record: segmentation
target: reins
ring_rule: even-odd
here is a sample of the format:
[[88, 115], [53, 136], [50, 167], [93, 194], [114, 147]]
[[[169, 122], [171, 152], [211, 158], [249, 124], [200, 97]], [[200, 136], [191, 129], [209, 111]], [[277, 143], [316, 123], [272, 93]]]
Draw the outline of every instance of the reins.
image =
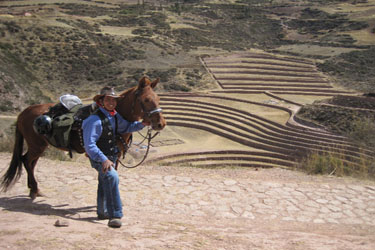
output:
[[[146, 153], [144, 154], [143, 158], [140, 162], [133, 166], [128, 166], [123, 163], [122, 163], [120, 159], [118, 159], [118, 163], [122, 164], [120, 165], [122, 166], [129, 169], [138, 167], [140, 165], [144, 162], [148, 155], [151, 144], [151, 140], [156, 137], [159, 133], [160, 132], [156, 132], [153, 136], [152, 133], [152, 128], [148, 127], [147, 135], [145, 136], [144, 136], [140, 133], [143, 138], [143, 140], [137, 145], [141, 145], [146, 139], [148, 140]], [[127, 146], [127, 148], [125, 152], [124, 151], [124, 155], [126, 154], [128, 149], [129, 149], [131, 145], [129, 146]]]
[[[148, 134], [151, 134], [152, 128], [151, 129], [148, 125], [148, 131], [146, 136], [142, 135], [138, 130], [138, 134], [144, 139], [139, 143], [138, 142], [137, 146], [141, 145], [148, 137], [146, 137], [150, 135]], [[151, 138], [152, 139], [157, 136], [160, 132], [156, 132]]]

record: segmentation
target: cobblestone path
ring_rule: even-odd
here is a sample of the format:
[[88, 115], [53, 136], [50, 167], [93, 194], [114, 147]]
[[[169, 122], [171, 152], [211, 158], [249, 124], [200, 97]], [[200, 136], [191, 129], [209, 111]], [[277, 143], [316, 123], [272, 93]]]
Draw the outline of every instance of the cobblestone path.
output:
[[[108, 228], [105, 221], [99, 221], [95, 219], [96, 174], [86, 161], [82, 163], [72, 162], [60, 162], [41, 159], [37, 167], [36, 175], [42, 191], [47, 196], [38, 198], [33, 203], [27, 198], [26, 172], [9, 192], [0, 194], [0, 249], [50, 249], [56, 247], [64, 249], [237, 249], [375, 249], [375, 183], [349, 179], [312, 176], [281, 169], [256, 170], [252, 169], [206, 169], [155, 167], [147, 166], [132, 170], [120, 169], [120, 184], [124, 207], [123, 227], [117, 230]], [[10, 159], [10, 154], [1, 154], [0, 170], [3, 174]], [[59, 219], [69, 223], [68, 227], [58, 228], [53, 225]]]
[[[142, 177], [135, 175], [124, 180], [122, 186], [126, 189], [127, 205], [133, 207], [152, 207], [151, 212], [171, 213], [178, 215], [182, 213], [194, 216], [205, 216], [223, 218], [247, 218], [251, 219], [258, 218], [279, 219], [285, 221], [292, 221], [322, 223], [351, 224], [364, 224], [375, 226], [375, 188], [371, 186], [347, 185], [279, 183], [246, 180], [197, 178], [174, 176], [164, 176], [153, 175]], [[142, 200], [138, 195], [141, 190], [151, 190], [142, 194]]]

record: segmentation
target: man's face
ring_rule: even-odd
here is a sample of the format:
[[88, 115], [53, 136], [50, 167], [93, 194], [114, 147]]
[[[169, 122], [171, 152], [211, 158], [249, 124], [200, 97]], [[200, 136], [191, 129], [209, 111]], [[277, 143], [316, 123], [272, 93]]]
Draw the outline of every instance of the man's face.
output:
[[116, 98], [109, 96], [105, 96], [102, 100], [103, 107], [107, 110], [110, 111], [114, 110], [116, 108], [117, 102]]

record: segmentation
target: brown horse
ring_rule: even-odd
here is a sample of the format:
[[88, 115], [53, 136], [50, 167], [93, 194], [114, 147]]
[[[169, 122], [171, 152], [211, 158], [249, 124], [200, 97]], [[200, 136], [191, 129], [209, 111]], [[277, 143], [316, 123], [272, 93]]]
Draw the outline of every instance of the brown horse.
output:
[[[2, 178], [0, 185], [3, 191], [7, 191], [20, 177], [22, 173], [22, 162], [24, 165], [28, 175], [28, 186], [30, 189], [30, 196], [33, 200], [38, 196], [42, 196], [38, 188], [38, 184], [34, 176], [34, 172], [36, 164], [39, 158], [48, 146], [48, 143], [45, 137], [36, 133], [33, 128], [33, 123], [34, 119], [48, 111], [48, 109], [56, 104], [50, 103], [48, 104], [40, 104], [30, 106], [20, 113], [17, 120], [16, 127], [15, 142], [12, 159], [9, 168]], [[139, 82], [138, 86], [129, 89], [121, 93], [116, 109], [127, 121], [137, 121], [143, 118], [145, 121], [149, 121], [154, 130], [161, 130], [165, 127], [166, 122], [159, 107], [159, 98], [153, 90], [159, 81], [159, 78], [151, 82], [147, 77], [143, 77]], [[84, 153], [85, 151], [80, 142], [80, 137], [77, 131], [72, 130], [71, 141], [71, 149], [76, 152], [80, 153]], [[27, 145], [27, 152], [23, 155], [23, 142], [25, 138]], [[131, 133], [122, 135], [125, 142], [129, 140]], [[63, 151], [68, 149], [60, 148]]]

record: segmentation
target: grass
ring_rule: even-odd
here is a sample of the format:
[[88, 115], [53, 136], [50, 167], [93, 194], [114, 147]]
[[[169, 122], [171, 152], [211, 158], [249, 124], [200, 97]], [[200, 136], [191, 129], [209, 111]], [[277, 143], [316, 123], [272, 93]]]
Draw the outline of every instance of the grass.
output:
[[[66, 151], [63, 151], [50, 146], [43, 154], [42, 156], [47, 158], [49, 159], [63, 161], [70, 161], [71, 159]], [[13, 152], [14, 138], [12, 137], [0, 137], [0, 152], [6, 152], [11, 153]]]
[[[13, 120], [11, 120], [7, 122], [0, 122], [0, 125], [4, 127], [0, 134], [0, 152], [5, 152], [12, 153], [15, 141], [15, 136], [14, 138], [15, 130], [15, 124]], [[67, 161], [71, 160], [67, 152], [58, 149], [51, 146], [49, 146], [42, 156], [53, 160]], [[26, 152], [27, 146], [26, 147], [26, 142], [24, 142], [24, 152]]]
[[375, 163], [373, 159], [365, 156], [361, 156], [358, 163], [350, 163], [346, 161], [344, 155], [332, 152], [312, 152], [301, 160], [298, 165], [298, 169], [303, 171], [309, 174], [318, 175], [332, 175], [341, 177], [345, 176], [349, 176], [357, 178], [366, 179], [370, 179], [375, 180]]
[[328, 60], [321, 64], [318, 64], [319, 69], [324, 72], [335, 78], [338, 83], [339, 81], [341, 85], [361, 91], [366, 92], [373, 92], [374, 88], [374, 84], [375, 74], [373, 70], [375, 63], [375, 46], [370, 47], [370, 48], [358, 51], [353, 51], [346, 53], [344, 53], [338, 56]]
[[362, 146], [366, 147], [373, 148], [375, 147], [375, 121], [368, 118], [367, 119], [361, 120], [357, 120], [353, 123], [353, 127], [354, 129], [348, 133], [348, 137], [353, 141], [359, 145]]
[[[374, 163], [375, 151], [372, 156], [364, 156], [362, 153], [357, 163], [349, 163], [345, 158], [345, 154], [332, 150], [328, 152], [311, 152], [299, 162], [298, 167], [302, 170], [310, 174], [317, 174], [341, 176], [349, 176], [366, 179], [371, 179], [375, 180], [375, 161]], [[373, 120], [367, 119], [354, 121], [351, 130], [347, 134], [348, 138], [353, 142], [358, 145], [358, 148], [364, 148], [373, 149], [375, 145], [375, 124]]]
[[12, 152], [14, 143], [15, 125], [16, 127], [15, 119], [9, 118], [3, 118], [3, 116], [0, 120], [0, 152]]
[[60, 150], [51, 146], [49, 146], [45, 152], [44, 152], [42, 156], [47, 158], [49, 159], [63, 161], [70, 161], [72, 160], [69, 156], [68, 152]]
[[[374, 159], [375, 155], [375, 150], [371, 156], [365, 156], [364, 154], [360, 154], [359, 160], [355, 163], [346, 161], [346, 155], [338, 150], [329, 150], [331, 151], [321, 152], [313, 151], [310, 153], [298, 163], [298, 167], [302, 170], [310, 174], [317, 174], [341, 176], [349, 176], [366, 179], [371, 179], [375, 180], [375, 163]], [[374, 120], [366, 118], [368, 119], [359, 119], [353, 122], [351, 128], [345, 132], [347, 137], [361, 149], [362, 148], [373, 149], [375, 145], [375, 124]]]
[[7, 137], [3, 136], [1, 137], [0, 138], [0, 152], [7, 152], [11, 153], [13, 151], [14, 139], [13, 137]]
[[[375, 122], [373, 108], [372, 106], [366, 106], [366, 101], [368, 100], [367, 104], [372, 98], [361, 98], [362, 100], [362, 106], [355, 109], [352, 109], [345, 106], [345, 102], [349, 104], [350, 100], [349, 98], [344, 98], [338, 104], [332, 103], [336, 106], [320, 105], [319, 102], [303, 106], [298, 112], [297, 116], [302, 118], [324, 126], [334, 133], [343, 135], [358, 143], [361, 146], [366, 146], [373, 147], [375, 140], [373, 135], [375, 131]], [[355, 102], [350, 104], [355, 107]]]

